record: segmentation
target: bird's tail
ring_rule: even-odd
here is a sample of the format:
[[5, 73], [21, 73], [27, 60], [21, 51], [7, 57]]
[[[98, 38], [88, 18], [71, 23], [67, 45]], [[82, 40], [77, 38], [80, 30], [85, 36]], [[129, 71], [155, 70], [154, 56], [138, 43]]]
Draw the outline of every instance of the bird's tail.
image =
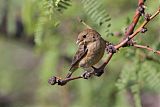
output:
[[69, 70], [71, 72], [75, 72], [73, 71], [77, 70], [78, 67], [72, 66], [71, 66]]
[[69, 70], [69, 72], [66, 77], [66, 78], [70, 78], [73, 73], [77, 68], [78, 67], [74, 67], [72, 66]]

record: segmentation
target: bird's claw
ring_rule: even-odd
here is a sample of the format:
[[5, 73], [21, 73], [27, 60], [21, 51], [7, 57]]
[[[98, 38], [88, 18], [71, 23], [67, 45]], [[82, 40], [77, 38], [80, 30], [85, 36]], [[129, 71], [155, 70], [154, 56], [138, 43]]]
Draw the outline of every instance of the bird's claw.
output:
[[92, 73], [93, 72], [86, 71], [80, 76], [83, 77], [85, 79], [87, 79], [91, 77]]
[[60, 78], [53, 76], [48, 80], [48, 82], [49, 84], [54, 85], [57, 83], [57, 84], [62, 86], [66, 84], [68, 82], [64, 80], [63, 80]]
[[99, 77], [104, 73], [104, 69], [100, 68], [96, 68], [92, 66], [93, 70], [94, 69], [93, 73], [94, 71], [94, 75]]
[[100, 77], [104, 72], [104, 70], [100, 69], [101, 70], [96, 71], [98, 70], [95, 71], [94, 75]]

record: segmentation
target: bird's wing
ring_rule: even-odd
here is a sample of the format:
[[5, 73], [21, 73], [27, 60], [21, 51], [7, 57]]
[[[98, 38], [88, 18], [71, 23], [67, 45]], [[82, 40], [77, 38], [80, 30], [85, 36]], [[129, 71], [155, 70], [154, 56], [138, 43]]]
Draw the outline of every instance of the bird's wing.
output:
[[80, 45], [75, 55], [72, 60], [70, 71], [72, 70], [72, 67], [73, 69], [75, 65], [87, 54], [88, 50], [86, 46], [84, 45], [81, 46]]

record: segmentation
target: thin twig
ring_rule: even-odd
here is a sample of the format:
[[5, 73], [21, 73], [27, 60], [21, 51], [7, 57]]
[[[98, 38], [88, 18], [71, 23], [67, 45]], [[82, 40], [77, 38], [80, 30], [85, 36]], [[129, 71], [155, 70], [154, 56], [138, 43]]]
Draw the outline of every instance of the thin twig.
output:
[[146, 49], [146, 50], [154, 52], [156, 54], [160, 55], [160, 51], [154, 49], [149, 47], [150, 46], [145, 46], [136, 44], [132, 45], [137, 48], [139, 48]]
[[77, 17], [78, 21], [80, 22], [85, 26], [90, 29], [92, 29], [92, 27], [91, 27], [82, 20], [81, 18]]

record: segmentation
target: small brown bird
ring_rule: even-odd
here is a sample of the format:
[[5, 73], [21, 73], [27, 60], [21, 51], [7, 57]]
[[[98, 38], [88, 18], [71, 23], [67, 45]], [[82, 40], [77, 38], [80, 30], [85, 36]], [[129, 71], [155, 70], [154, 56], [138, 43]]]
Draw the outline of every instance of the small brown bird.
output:
[[78, 44], [78, 49], [74, 57], [73, 58], [71, 65], [71, 67], [69, 71], [72, 73], [78, 68], [81, 67], [85, 69], [89, 68], [96, 64], [100, 61], [104, 54], [106, 45], [106, 42], [101, 36], [98, 32], [92, 29], [85, 29], [85, 30], [81, 32], [78, 36], [76, 44]]

